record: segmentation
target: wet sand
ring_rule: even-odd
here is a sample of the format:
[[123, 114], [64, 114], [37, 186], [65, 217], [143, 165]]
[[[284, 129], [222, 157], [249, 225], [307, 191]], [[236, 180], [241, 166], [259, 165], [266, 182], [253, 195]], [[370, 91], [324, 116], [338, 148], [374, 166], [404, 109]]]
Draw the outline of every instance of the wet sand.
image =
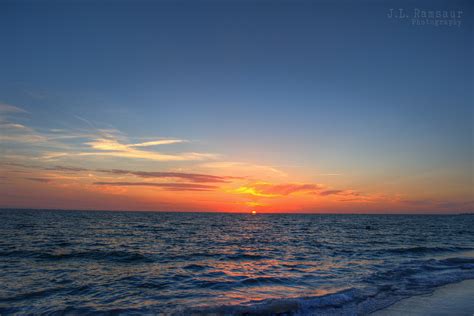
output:
[[379, 316], [389, 316], [402, 315], [406, 316], [413, 315], [454, 315], [458, 316], [463, 315], [474, 316], [474, 280], [467, 280], [462, 282], [443, 286], [435, 290], [432, 294], [416, 296], [402, 300], [385, 309], [376, 312], [370, 315]]

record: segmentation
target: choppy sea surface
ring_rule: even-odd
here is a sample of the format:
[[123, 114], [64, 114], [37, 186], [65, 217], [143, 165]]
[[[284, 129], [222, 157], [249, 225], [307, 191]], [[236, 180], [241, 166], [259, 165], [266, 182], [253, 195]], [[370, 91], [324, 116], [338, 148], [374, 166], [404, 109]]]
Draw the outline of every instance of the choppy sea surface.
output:
[[0, 314], [88, 314], [92, 313], [198, 315], [202, 314], [227, 315], [251, 314], [324, 315], [345, 315], [366, 314], [389, 305], [402, 298], [432, 291], [434, 287], [474, 277], [474, 216], [333, 215], [299, 215], [178, 213], [114, 212], [49, 211], [33, 210], [0, 210]]

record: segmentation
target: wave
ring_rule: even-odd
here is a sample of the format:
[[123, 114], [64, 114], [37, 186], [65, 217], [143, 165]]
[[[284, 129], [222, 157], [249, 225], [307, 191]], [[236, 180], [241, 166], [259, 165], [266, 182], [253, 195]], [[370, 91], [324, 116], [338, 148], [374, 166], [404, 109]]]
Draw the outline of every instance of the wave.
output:
[[[159, 258], [148, 255], [135, 252], [115, 250], [109, 251], [90, 250], [66, 252], [55, 252], [47, 251], [43, 252], [39, 251], [23, 250], [8, 250], [6, 251], [0, 251], [0, 257], [32, 258], [42, 260], [67, 260], [71, 259], [84, 260], [97, 260], [115, 262], [154, 262], [158, 259], [161, 263], [185, 261], [186, 262], [205, 259], [213, 259], [221, 261], [233, 261], [256, 260], [261, 260], [269, 257], [252, 254], [225, 254], [227, 255], [208, 253], [197, 253], [185, 255], [171, 256], [167, 258]], [[184, 268], [196, 271], [205, 269], [205, 267], [195, 264], [190, 264]]]
[[436, 287], [469, 279], [474, 279], [474, 258], [453, 257], [455, 258], [420, 260], [409, 260], [390, 270], [378, 272], [370, 276], [358, 287], [349, 288], [335, 293], [319, 296], [272, 299], [251, 302], [239, 305], [203, 306], [179, 311], [175, 315], [206, 315], [211, 314], [242, 315], [349, 315], [368, 314], [388, 306], [404, 298], [432, 292]]
[[418, 254], [416, 253], [422, 254], [431, 253], [452, 252], [465, 251], [474, 250], [474, 248], [464, 247], [430, 247], [420, 246], [416, 246], [414, 247], [409, 247], [391, 248], [382, 250], [380, 251], [385, 253], [400, 254], [413, 253]]
[[220, 258], [220, 260], [233, 260], [237, 261], [244, 260], [256, 260], [267, 259], [270, 257], [261, 255], [244, 253], [238, 253], [234, 254], [230, 254]]
[[114, 262], [152, 262], [152, 259], [145, 255], [133, 252], [121, 251], [83, 251], [64, 253], [57, 253], [30, 251], [23, 250], [21, 251], [14, 250], [12, 251], [6, 251], [0, 252], [0, 257], [16, 257], [25, 258], [23, 257], [47, 260], [67, 260], [71, 259], [78, 260], [104, 260]]
[[[191, 261], [200, 261], [209, 259], [213, 260], [224, 261], [247, 261], [268, 259], [271, 257], [256, 254], [244, 253], [236, 253], [228, 254], [214, 253], [210, 252], [208, 253], [202, 252], [197, 253], [193, 253], [178, 255], [173, 255], [159, 261], [163, 263], [172, 262], [172, 263], [182, 261], [190, 262]], [[196, 268], [192, 264], [190, 269]]]

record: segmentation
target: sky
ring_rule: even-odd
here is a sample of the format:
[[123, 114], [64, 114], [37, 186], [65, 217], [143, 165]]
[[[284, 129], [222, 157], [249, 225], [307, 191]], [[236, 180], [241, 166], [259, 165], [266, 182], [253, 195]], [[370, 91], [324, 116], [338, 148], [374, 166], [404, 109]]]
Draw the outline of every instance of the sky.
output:
[[[139, 1], [15, 1], [7, 0], [0, 3], [0, 207], [106, 210], [344, 213], [454, 213], [474, 211], [473, 114], [474, 89], [473, 3], [469, 1], [281, 1], [253, 0], [193, 1], [187, 0]], [[420, 12], [440, 12], [440, 18], [423, 17]]]

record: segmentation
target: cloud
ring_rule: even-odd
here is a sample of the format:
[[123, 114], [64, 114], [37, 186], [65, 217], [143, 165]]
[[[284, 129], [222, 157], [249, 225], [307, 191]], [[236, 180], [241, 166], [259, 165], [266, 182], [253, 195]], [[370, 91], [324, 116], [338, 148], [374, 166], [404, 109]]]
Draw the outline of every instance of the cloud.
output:
[[326, 191], [322, 191], [318, 193], [319, 195], [323, 196], [339, 194], [344, 193], [344, 190], [324, 190]]
[[266, 182], [258, 182], [240, 187], [232, 191], [232, 193], [252, 195], [252, 196], [270, 198], [286, 196], [296, 194], [301, 194], [325, 197], [328, 196], [336, 196], [335, 201], [344, 202], [374, 202], [387, 199], [386, 196], [374, 194], [363, 194], [354, 190], [330, 189], [325, 189], [324, 185], [308, 183], [290, 183], [274, 184]]
[[[77, 153], [78, 156], [105, 156], [125, 158], [132, 158], [149, 160], [162, 161], [184, 161], [199, 160], [212, 159], [217, 156], [213, 154], [193, 153], [195, 152], [188, 153], [176, 154], [163, 154], [155, 152], [148, 152], [142, 151], [128, 152], [122, 151], [124, 152], [87, 152]], [[75, 155], [73, 154], [67, 154], [70, 155]]]
[[131, 175], [143, 178], [157, 179], [162, 178], [174, 178], [181, 179], [197, 183], [227, 183], [233, 179], [243, 179], [242, 177], [224, 176], [219, 176], [207, 174], [195, 173], [172, 172], [150, 171], [139, 171], [119, 169], [90, 169], [78, 167], [58, 166], [53, 167], [45, 168], [45, 170], [50, 170], [72, 172], [95, 172], [106, 173], [116, 175]]
[[[214, 159], [218, 157], [216, 154], [208, 153], [190, 152], [164, 153], [154, 150], [148, 147], [168, 145], [187, 142], [186, 140], [178, 139], [159, 139], [142, 142], [132, 143], [126, 143], [127, 136], [114, 128], [102, 129], [96, 128], [93, 123], [85, 119], [79, 117], [77, 118], [88, 124], [88, 131], [79, 131], [50, 128], [46, 131], [38, 132], [31, 128], [15, 122], [10, 122], [0, 118], [0, 141], [10, 143], [40, 145], [44, 150], [40, 153], [35, 153], [35, 156], [45, 160], [79, 156], [85, 157], [90, 156], [102, 156], [160, 161], [198, 161]], [[11, 105], [0, 103], [0, 115], [3, 113], [25, 113], [26, 111]], [[77, 139], [84, 139], [83, 143], [78, 143]]]
[[95, 185], [116, 186], [145, 186], [161, 188], [165, 190], [172, 191], [213, 191], [219, 188], [213, 185], [209, 185], [189, 183], [164, 183], [142, 182], [94, 182]]
[[11, 105], [3, 103], [0, 103], [0, 113], [28, 113], [27, 111], [18, 107]]
[[226, 170], [227, 174], [229, 172], [240, 175], [253, 175], [257, 174], [264, 177], [287, 177], [288, 175], [284, 172], [273, 167], [265, 165], [254, 164], [250, 163], [243, 162], [229, 161], [217, 161], [215, 162], [207, 162], [200, 165], [201, 168], [219, 170]]
[[10, 119], [6, 119], [5, 117], [1, 117], [2, 114], [7, 114], [27, 113], [26, 111], [11, 105], [4, 104], [0, 103], [0, 141], [7, 143], [15, 143], [38, 144], [44, 144], [48, 138], [38, 133], [33, 129], [24, 125], [14, 122], [10, 121]]
[[[33, 166], [25, 164], [14, 162], [2, 162], [2, 166], [8, 166], [24, 168], [38, 168], [37, 166]], [[16, 158], [18, 157], [13, 157]]]
[[342, 202], [374, 202], [382, 200], [390, 200], [386, 196], [378, 194], [366, 194], [353, 190], [329, 189], [331, 190], [326, 190], [315, 193], [320, 196], [331, 196], [333, 195], [337, 197], [337, 201]]
[[19, 143], [36, 143], [45, 142], [47, 139], [44, 137], [39, 135], [25, 134], [14, 134], [12, 135], [0, 135], [0, 141], [6, 142]]
[[27, 127], [26, 127], [23, 125], [15, 123], [7, 122], [0, 122], [0, 128], [5, 129], [9, 129], [26, 130], [31, 130]]
[[[93, 149], [99, 150], [102, 152], [83, 152], [76, 154], [82, 156], [107, 156], [153, 160], [158, 161], [182, 161], [197, 160], [212, 159], [218, 157], [214, 154], [189, 152], [191, 153], [165, 154], [154, 151], [148, 151], [136, 149], [133, 147], [144, 147], [158, 145], [159, 141], [161, 145], [165, 144], [163, 140], [143, 143], [135, 144], [124, 144], [115, 139], [106, 139], [102, 138], [86, 143]], [[168, 140], [167, 144], [171, 143], [184, 142], [183, 140]]]
[[240, 187], [233, 191], [236, 193], [243, 194], [247, 194], [255, 196], [264, 197], [271, 197], [286, 196], [291, 194], [300, 193], [311, 193], [320, 190], [322, 186], [315, 184], [285, 183], [287, 184], [273, 184], [265, 182], [259, 182], [249, 185]]
[[[68, 146], [64, 143], [54, 144], [56, 148], [61, 147], [70, 150], [61, 152], [51, 151], [44, 152], [41, 158], [46, 160], [51, 159], [55, 159], [63, 157], [85, 156], [103, 156], [124, 158], [141, 159], [157, 161], [189, 161], [215, 159], [219, 155], [208, 153], [188, 152], [172, 154], [167, 154], [155, 151], [149, 151], [137, 149], [134, 147], [146, 147], [151, 146], [168, 144], [180, 142], [185, 142], [176, 140], [158, 141], [134, 144], [124, 144], [115, 139], [105, 139], [101, 138], [84, 143], [90, 147], [99, 151], [88, 151], [87, 148]], [[44, 142], [49, 141], [48, 144], [53, 145], [51, 140], [55, 139], [57, 140], [61, 139], [66, 140], [69, 138], [83, 138], [87, 135], [73, 135], [60, 137], [56, 136], [49, 138], [39, 135], [25, 135], [9, 136], [0, 136], [0, 138], [6, 141], [19, 142]]]
[[130, 147], [146, 147], [151, 146], [164, 145], [180, 143], [186, 142], [186, 140], [172, 139], [166, 139], [164, 140], [159, 140], [146, 142], [133, 144], [127, 145]]
[[336, 194], [336, 195], [340, 197], [337, 201], [342, 202], [368, 203], [371, 203], [379, 201], [389, 201], [393, 199], [391, 199], [385, 195], [381, 194], [365, 194], [357, 191], [351, 190], [342, 190], [341, 192]]
[[73, 167], [57, 166], [53, 166], [55, 167], [46, 168], [44, 169], [49, 170], [64, 171], [71, 172], [75, 172], [92, 171], [89, 169], [77, 167]]
[[41, 156], [41, 159], [50, 160], [68, 156], [72, 154], [64, 152], [47, 152]]
[[113, 139], [96, 139], [96, 140], [89, 142], [85, 143], [88, 145], [92, 148], [94, 149], [106, 151], [127, 151], [130, 149], [127, 145], [119, 143], [117, 140]]
[[28, 178], [24, 178], [27, 180], [43, 183], [48, 183], [52, 181], [51, 179], [42, 178], [30, 177]]
[[145, 147], [163, 145], [173, 144], [186, 142], [185, 140], [175, 139], [167, 139], [151, 141], [141, 143], [129, 144], [125, 144], [119, 143], [116, 139], [106, 138], [100, 138], [102, 139], [97, 139], [91, 142], [85, 143], [96, 149], [110, 151], [128, 151], [135, 147]]
[[111, 170], [103, 169], [99, 169], [94, 171], [106, 173], [121, 175], [133, 175], [144, 178], [177, 178], [186, 180], [194, 182], [207, 183], [223, 183], [228, 182], [228, 179], [232, 179], [236, 177], [218, 176], [206, 174], [189, 173], [173, 172], [160, 172], [140, 171], [136, 171], [117, 169], [109, 169]]
[[224, 176], [219, 176], [208, 174], [195, 173], [173, 172], [149, 171], [141, 171], [118, 169], [93, 169], [78, 167], [56, 165], [52, 167], [43, 167], [14, 163], [5, 163], [6, 165], [53, 171], [74, 172], [82, 172], [95, 173], [93, 172], [105, 173], [115, 175], [131, 175], [142, 178], [151, 179], [162, 179], [173, 178], [185, 180], [197, 183], [227, 183], [234, 179], [243, 179], [242, 177]]

